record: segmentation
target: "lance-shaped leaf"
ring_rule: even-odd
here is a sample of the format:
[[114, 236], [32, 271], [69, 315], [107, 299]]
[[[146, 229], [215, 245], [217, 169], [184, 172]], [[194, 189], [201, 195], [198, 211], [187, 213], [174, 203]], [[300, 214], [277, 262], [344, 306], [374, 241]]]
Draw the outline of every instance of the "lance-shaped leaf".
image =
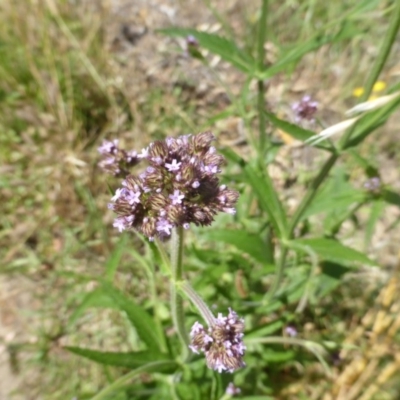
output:
[[159, 331], [152, 317], [140, 306], [135, 303], [128, 297], [118, 290], [108, 284], [105, 283], [101, 286], [104, 291], [115, 303], [119, 309], [125, 312], [129, 320], [136, 330], [138, 335], [147, 345], [149, 349], [162, 351], [160, 350], [161, 341], [158, 335]]
[[175, 368], [179, 365], [174, 361], [155, 361], [150, 363], [143, 365], [131, 371], [125, 375], [121, 377], [95, 395], [91, 400], [99, 400], [110, 399], [112, 394], [114, 395], [119, 391], [125, 387], [131, 380], [137, 376], [142, 373], [151, 373], [163, 371], [166, 369], [170, 369]]
[[345, 265], [351, 265], [355, 263], [358, 263], [370, 265], [376, 265], [376, 263], [369, 259], [365, 254], [344, 245], [337, 241], [330, 239], [319, 238], [317, 239], [299, 239], [288, 242], [288, 246], [307, 253], [314, 253], [323, 259], [344, 264]]
[[261, 239], [260, 235], [252, 234], [245, 231], [237, 230], [217, 229], [213, 229], [208, 232], [207, 236], [209, 239], [223, 242], [228, 243], [235, 247], [240, 251], [248, 254], [261, 263], [265, 263], [271, 256], [267, 254], [268, 248], [267, 244]]
[[208, 50], [214, 54], [218, 55], [224, 60], [230, 63], [243, 72], [250, 72], [254, 70], [255, 66], [255, 61], [249, 54], [238, 48], [234, 42], [218, 35], [210, 33], [198, 31], [194, 29], [176, 28], [159, 29], [158, 32], [169, 36], [186, 37], [190, 35], [196, 38], [200, 47]]
[[101, 364], [120, 367], [132, 368], [136, 368], [156, 360], [160, 361], [170, 359], [167, 355], [150, 351], [128, 352], [103, 352], [95, 350], [71, 346], [66, 346], [65, 349], [73, 353], [91, 360]]
[[[299, 141], [306, 142], [310, 138], [315, 136], [315, 132], [302, 128], [297, 125], [284, 120], [280, 119], [273, 114], [265, 111], [265, 114], [272, 124], [279, 128], [283, 131]], [[318, 144], [316, 147], [326, 150], [331, 151], [331, 147], [324, 144]]]

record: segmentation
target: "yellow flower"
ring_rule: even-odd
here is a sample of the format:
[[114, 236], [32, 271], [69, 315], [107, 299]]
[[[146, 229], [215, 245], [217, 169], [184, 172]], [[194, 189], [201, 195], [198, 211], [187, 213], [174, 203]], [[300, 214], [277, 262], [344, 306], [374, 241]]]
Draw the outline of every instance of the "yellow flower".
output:
[[[370, 99], [373, 99], [377, 97], [376, 94], [377, 93], [382, 92], [386, 87], [386, 83], [383, 81], [377, 81], [374, 85], [372, 91], [373, 94], [371, 95]], [[353, 96], [357, 97], [361, 97], [362, 96], [364, 92], [364, 88], [360, 87], [358, 87], [353, 90]]]

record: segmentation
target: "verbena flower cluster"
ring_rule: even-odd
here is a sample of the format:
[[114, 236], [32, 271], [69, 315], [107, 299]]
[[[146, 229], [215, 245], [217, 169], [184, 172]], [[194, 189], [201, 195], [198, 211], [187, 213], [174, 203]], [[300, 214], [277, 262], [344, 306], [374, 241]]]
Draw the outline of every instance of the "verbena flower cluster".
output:
[[315, 113], [318, 111], [318, 102], [312, 100], [310, 96], [308, 95], [307, 95], [302, 98], [300, 102], [297, 102], [292, 105], [292, 110], [293, 110], [295, 114], [295, 118], [296, 122], [302, 121], [303, 120], [307, 120], [313, 122]]
[[130, 169], [136, 165], [140, 162], [136, 151], [130, 151], [128, 152], [118, 147], [119, 140], [115, 140], [111, 141], [104, 141], [102, 145], [97, 149], [102, 156], [104, 158], [100, 161], [99, 166], [108, 173], [118, 177], [124, 177], [129, 174]]
[[137, 176], [131, 175], [126, 176], [121, 187], [117, 189], [108, 208], [115, 211], [118, 215], [113, 224], [120, 232], [132, 228], [137, 230], [152, 240], [157, 236], [164, 240], [169, 237], [174, 227], [182, 227], [188, 230], [190, 222], [196, 225], [210, 225], [218, 212], [224, 212], [235, 215], [235, 205], [238, 198], [238, 193], [220, 184], [218, 174], [224, 159], [210, 143], [215, 139], [211, 132], [205, 132], [195, 135], [188, 135], [175, 138], [168, 138], [164, 141], [155, 141], [135, 157], [148, 164], [145, 170]]
[[236, 313], [230, 309], [228, 316], [219, 315], [215, 320], [213, 325], [206, 330], [200, 323], [196, 322], [193, 326], [190, 333], [191, 341], [190, 349], [198, 355], [201, 351], [205, 354], [208, 367], [221, 373], [223, 371], [233, 372], [246, 364], [242, 359], [246, 348], [243, 343], [244, 320], [239, 318]]

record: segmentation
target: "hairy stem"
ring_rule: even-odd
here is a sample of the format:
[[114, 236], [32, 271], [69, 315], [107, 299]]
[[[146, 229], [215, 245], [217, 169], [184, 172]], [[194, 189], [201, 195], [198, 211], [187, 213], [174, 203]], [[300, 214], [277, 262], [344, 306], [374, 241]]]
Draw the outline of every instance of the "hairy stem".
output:
[[171, 270], [172, 274], [171, 287], [171, 309], [174, 326], [182, 343], [182, 353], [183, 359], [186, 359], [188, 355], [188, 349], [189, 341], [184, 321], [183, 300], [177, 290], [177, 286], [182, 279], [183, 273], [183, 266], [182, 262], [183, 250], [183, 227], [178, 227], [173, 229], [171, 237]]
[[187, 281], [182, 281], [179, 286], [180, 288], [185, 294], [197, 309], [209, 326], [214, 325], [215, 319], [214, 315], [206, 304], [203, 300]]

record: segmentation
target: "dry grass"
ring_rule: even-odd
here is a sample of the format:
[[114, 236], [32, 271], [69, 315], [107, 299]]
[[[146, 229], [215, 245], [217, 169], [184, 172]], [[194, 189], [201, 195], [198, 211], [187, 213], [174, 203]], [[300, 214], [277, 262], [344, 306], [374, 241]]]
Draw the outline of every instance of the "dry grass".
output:
[[[144, 1], [129, 5], [105, 0], [96, 5], [86, 1], [76, 3], [52, 0], [28, 0], [21, 2], [6, 0], [0, 6], [0, 158], [0, 193], [3, 209], [0, 231], [1, 281], [3, 290], [0, 296], [0, 356], [3, 361], [0, 372], [12, 385], [0, 389], [0, 398], [8, 399], [6, 392], [17, 385], [23, 399], [63, 399], [72, 397], [76, 391], [91, 393], [101, 387], [104, 377], [103, 368], [66, 354], [60, 345], [67, 343], [91, 343], [101, 347], [106, 342], [108, 348], [123, 348], [125, 323], [114, 314], [100, 315], [93, 313], [78, 331], [69, 330], [68, 319], [82, 295], [93, 285], [92, 277], [101, 274], [104, 261], [110, 254], [115, 237], [109, 229], [111, 216], [103, 213], [107, 199], [105, 178], [96, 169], [96, 146], [103, 137], [119, 135], [127, 144], [139, 148], [152, 138], [199, 130], [213, 124], [223, 143], [243, 145], [243, 123], [237, 116], [210, 122], [210, 116], [225, 109], [229, 101], [216, 76], [200, 63], [185, 56], [179, 47], [182, 43], [159, 37], [151, 29], [172, 24], [194, 26], [203, 21], [214, 29], [222, 31], [224, 23], [230, 22], [237, 32], [252, 32], [258, 3], [232, 1], [216, 7], [227, 20], [216, 21], [209, 8], [171, 2], [167, 8], [154, 11]], [[353, 319], [340, 334], [344, 339], [345, 346], [341, 353], [342, 363], [334, 372], [334, 380], [314, 385], [312, 368], [280, 394], [281, 399], [297, 399], [300, 393], [312, 399], [365, 400], [397, 399], [400, 364], [398, 346], [400, 321], [398, 314], [400, 305], [396, 296], [400, 284], [396, 274], [390, 270], [388, 279], [373, 285], [380, 293], [371, 309], [359, 303], [357, 311], [364, 317]], [[283, 114], [288, 113], [289, 100], [310, 91], [323, 105], [324, 120], [328, 123], [338, 122], [352, 101], [350, 91], [362, 81], [355, 72], [365, 71], [376, 53], [377, 43], [373, 40], [361, 42], [354, 38], [345, 49], [325, 46], [315, 55], [307, 56], [292, 76], [278, 76], [269, 85], [269, 105]], [[393, 231], [387, 231], [388, 219], [398, 218], [398, 210], [392, 210], [378, 229], [373, 255], [386, 254], [386, 266], [393, 266], [398, 257]], [[376, 162], [385, 162], [390, 183], [398, 181], [398, 151], [390, 161], [385, 155], [393, 142], [394, 127], [390, 127], [380, 142], [384, 156]], [[240, 76], [216, 58], [211, 60], [234, 95], [238, 93]], [[126, 275], [141, 292], [145, 291], [139, 272], [130, 270], [124, 265], [119, 280], [121, 286]], [[394, 60], [383, 78], [389, 82], [397, 76], [398, 68]], [[291, 150], [284, 149], [280, 159], [288, 169], [295, 167], [287, 161]], [[275, 23], [291, 14], [289, 7], [276, 14]], [[291, 32], [277, 30], [276, 35], [283, 40], [290, 40]], [[374, 143], [366, 143], [362, 151], [369, 155]], [[331, 18], [336, 17], [333, 5], [325, 13]], [[137, 30], [127, 36], [124, 25]], [[270, 43], [269, 57], [273, 57], [274, 45]], [[313, 26], [304, 24], [304, 34]], [[110, 377], [117, 373], [108, 371]]]

